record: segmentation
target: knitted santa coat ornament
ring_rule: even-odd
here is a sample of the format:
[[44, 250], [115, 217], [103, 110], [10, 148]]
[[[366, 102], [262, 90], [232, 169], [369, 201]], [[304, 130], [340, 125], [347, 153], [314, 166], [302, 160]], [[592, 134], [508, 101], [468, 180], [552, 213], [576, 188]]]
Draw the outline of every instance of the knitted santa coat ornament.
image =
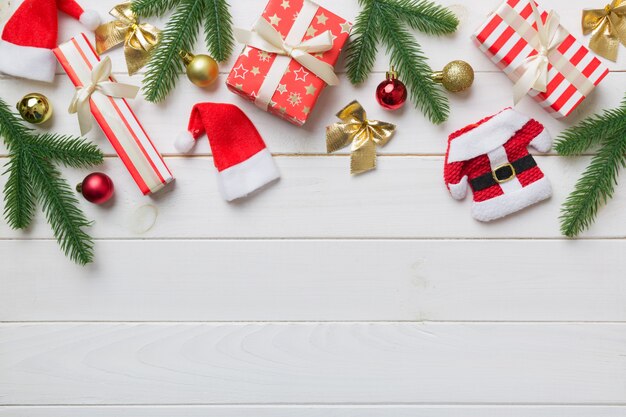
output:
[[467, 195], [468, 184], [473, 191], [474, 201], [472, 209], [472, 216], [479, 221], [491, 221], [508, 215], [550, 197], [552, 193], [551, 185], [527, 150], [529, 145], [541, 152], [548, 152], [552, 145], [551, 136], [542, 124], [508, 108], [497, 114], [486, 118], [453, 133], [449, 137], [444, 170], [445, 183], [453, 198], [461, 200]]
[[53, 82], [56, 66], [56, 60], [52, 51], [57, 45], [58, 25], [57, 8], [78, 20], [91, 30], [95, 29], [100, 23], [99, 15], [94, 11], [84, 11], [75, 0], [25, 0], [6, 23], [0, 39], [0, 72], [14, 76], [38, 81]]
[[246, 196], [261, 187], [279, 178], [280, 174], [275, 163], [262, 138], [253, 124], [240, 108], [231, 104], [209, 103], [201, 103], [195, 105], [192, 110], [187, 131], [178, 137], [175, 144], [176, 149], [183, 153], [189, 152], [198, 138], [206, 133], [209, 139], [215, 166], [218, 172], [218, 186], [225, 200], [230, 201]]

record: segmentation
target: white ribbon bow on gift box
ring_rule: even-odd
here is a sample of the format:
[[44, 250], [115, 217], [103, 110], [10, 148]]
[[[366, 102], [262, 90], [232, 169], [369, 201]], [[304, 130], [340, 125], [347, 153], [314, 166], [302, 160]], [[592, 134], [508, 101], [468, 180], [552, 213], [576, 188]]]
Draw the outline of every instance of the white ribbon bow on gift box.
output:
[[337, 85], [340, 81], [334, 72], [333, 66], [314, 57], [310, 53], [318, 53], [327, 51], [333, 49], [333, 39], [331, 31], [326, 31], [319, 35], [295, 45], [290, 45], [284, 41], [280, 33], [264, 18], [260, 18], [251, 32], [250, 30], [235, 28], [234, 32], [236, 40], [249, 46], [271, 53], [291, 57], [303, 66], [323, 80], [327, 85]]
[[78, 87], [71, 102], [69, 109], [70, 114], [77, 114], [80, 127], [81, 135], [84, 135], [90, 131], [92, 127], [92, 117], [90, 109], [90, 96], [96, 92], [99, 92], [107, 96], [119, 98], [134, 98], [137, 94], [139, 90], [137, 86], [109, 81], [112, 69], [110, 58], [107, 56], [94, 67], [91, 73], [91, 84], [86, 86]]
[[523, 70], [523, 74], [514, 86], [514, 103], [516, 104], [532, 89], [544, 93], [547, 91], [549, 66], [550, 62], [549, 55], [559, 47], [567, 36], [567, 33], [560, 29], [560, 17], [554, 10], [550, 11], [544, 24], [540, 14], [533, 0], [529, 1], [537, 27], [538, 54], [527, 57], [520, 66]]

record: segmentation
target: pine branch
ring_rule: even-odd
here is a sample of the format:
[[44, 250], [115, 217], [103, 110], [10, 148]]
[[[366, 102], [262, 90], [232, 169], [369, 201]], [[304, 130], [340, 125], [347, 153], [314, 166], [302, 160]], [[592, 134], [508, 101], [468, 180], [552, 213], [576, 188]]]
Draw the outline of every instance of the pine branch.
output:
[[162, 16], [177, 5], [181, 0], [134, 0], [131, 5], [131, 7], [134, 13], [141, 17]]
[[588, 150], [593, 144], [598, 142], [603, 138], [608, 138], [626, 132], [626, 97], [619, 108], [607, 110], [602, 115], [595, 115], [568, 129], [561, 134], [560, 138], [556, 141], [555, 148], [558, 153], [565, 156], [578, 155]]
[[224, 0], [205, 0], [205, 7], [206, 11], [204, 23], [204, 29], [206, 44], [213, 58], [220, 62], [225, 61], [230, 55], [234, 47], [234, 40], [232, 28], [232, 20], [229, 9], [228, 3]]
[[183, 70], [183, 63], [179, 55], [182, 50], [191, 51], [196, 41], [199, 28], [204, 12], [204, 0], [180, 0], [180, 4], [172, 16], [165, 29], [162, 33], [161, 41], [155, 50], [148, 65], [143, 88], [147, 100], [151, 102], [158, 102], [164, 100], [168, 94], [174, 87], [179, 75]]
[[31, 179], [28, 174], [31, 170], [32, 164], [29, 153], [19, 141], [13, 146], [13, 150], [9, 155], [9, 161], [6, 165], [6, 170], [3, 174], [10, 174], [4, 188], [4, 200], [5, 202], [4, 215], [10, 227], [14, 229], [24, 229], [28, 227], [34, 217], [36, 198]]
[[36, 136], [32, 148], [37, 152], [39, 156], [48, 159], [57, 161], [68, 167], [81, 168], [85, 168], [101, 164], [103, 161], [103, 155], [97, 146], [83, 139], [77, 139], [67, 136], [52, 134], [44, 134]]
[[455, 33], [459, 23], [458, 18], [448, 9], [427, 0], [378, 0], [389, 12], [394, 14], [397, 19], [403, 20], [412, 28], [431, 35], [441, 35]]
[[12, 151], [18, 143], [25, 137], [31, 134], [32, 130], [24, 126], [6, 103], [0, 98], [0, 137], [3, 137], [5, 144], [10, 151]]
[[591, 163], [577, 183], [574, 190], [568, 197], [562, 208], [561, 215], [561, 232], [570, 238], [576, 236], [589, 227], [594, 221], [600, 206], [607, 203], [613, 197], [620, 167], [626, 167], [626, 139], [623, 133], [604, 140], [601, 148], [597, 155], [592, 159]]
[[431, 77], [432, 71], [427, 63], [427, 59], [419, 46], [408, 31], [401, 25], [394, 14], [384, 7], [380, 7], [381, 20], [380, 25], [380, 34], [384, 43], [386, 44], [391, 64], [396, 67], [404, 82], [415, 105], [435, 124], [443, 123], [449, 117], [449, 107], [447, 98], [438, 87]]
[[353, 84], [359, 84], [365, 81], [371, 72], [375, 62], [377, 52], [378, 32], [377, 16], [378, 6], [375, 2], [364, 5], [362, 12], [357, 17], [352, 33], [352, 39], [347, 48], [347, 73], [348, 77]]

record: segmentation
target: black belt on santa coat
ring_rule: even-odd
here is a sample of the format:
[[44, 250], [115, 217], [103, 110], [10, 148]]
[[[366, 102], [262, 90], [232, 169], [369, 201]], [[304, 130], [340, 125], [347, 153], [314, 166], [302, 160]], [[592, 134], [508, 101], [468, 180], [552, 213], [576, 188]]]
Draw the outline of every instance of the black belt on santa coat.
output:
[[[537, 166], [536, 162], [531, 154], [530, 154], [509, 164], [504, 165], [491, 172], [482, 175], [471, 180], [470, 183], [474, 191], [481, 191], [502, 182], [506, 182], [521, 173]], [[512, 165], [515, 173], [511, 168]]]

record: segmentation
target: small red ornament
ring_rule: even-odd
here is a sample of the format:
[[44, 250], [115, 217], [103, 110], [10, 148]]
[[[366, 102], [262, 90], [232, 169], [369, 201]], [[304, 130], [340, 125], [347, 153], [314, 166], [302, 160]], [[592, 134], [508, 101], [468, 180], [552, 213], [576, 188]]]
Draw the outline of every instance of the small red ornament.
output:
[[110, 177], [103, 173], [98, 172], [88, 175], [83, 181], [83, 182], [77, 185], [76, 190], [83, 195], [84, 198], [88, 201], [95, 204], [102, 204], [109, 200], [112, 196], [114, 191], [114, 184]]
[[391, 70], [386, 73], [386, 80], [379, 84], [376, 90], [376, 97], [379, 104], [384, 108], [390, 110], [396, 110], [400, 108], [405, 104], [407, 97], [407, 90], [405, 85], [401, 81], [397, 79], [397, 73], [392, 66]]

